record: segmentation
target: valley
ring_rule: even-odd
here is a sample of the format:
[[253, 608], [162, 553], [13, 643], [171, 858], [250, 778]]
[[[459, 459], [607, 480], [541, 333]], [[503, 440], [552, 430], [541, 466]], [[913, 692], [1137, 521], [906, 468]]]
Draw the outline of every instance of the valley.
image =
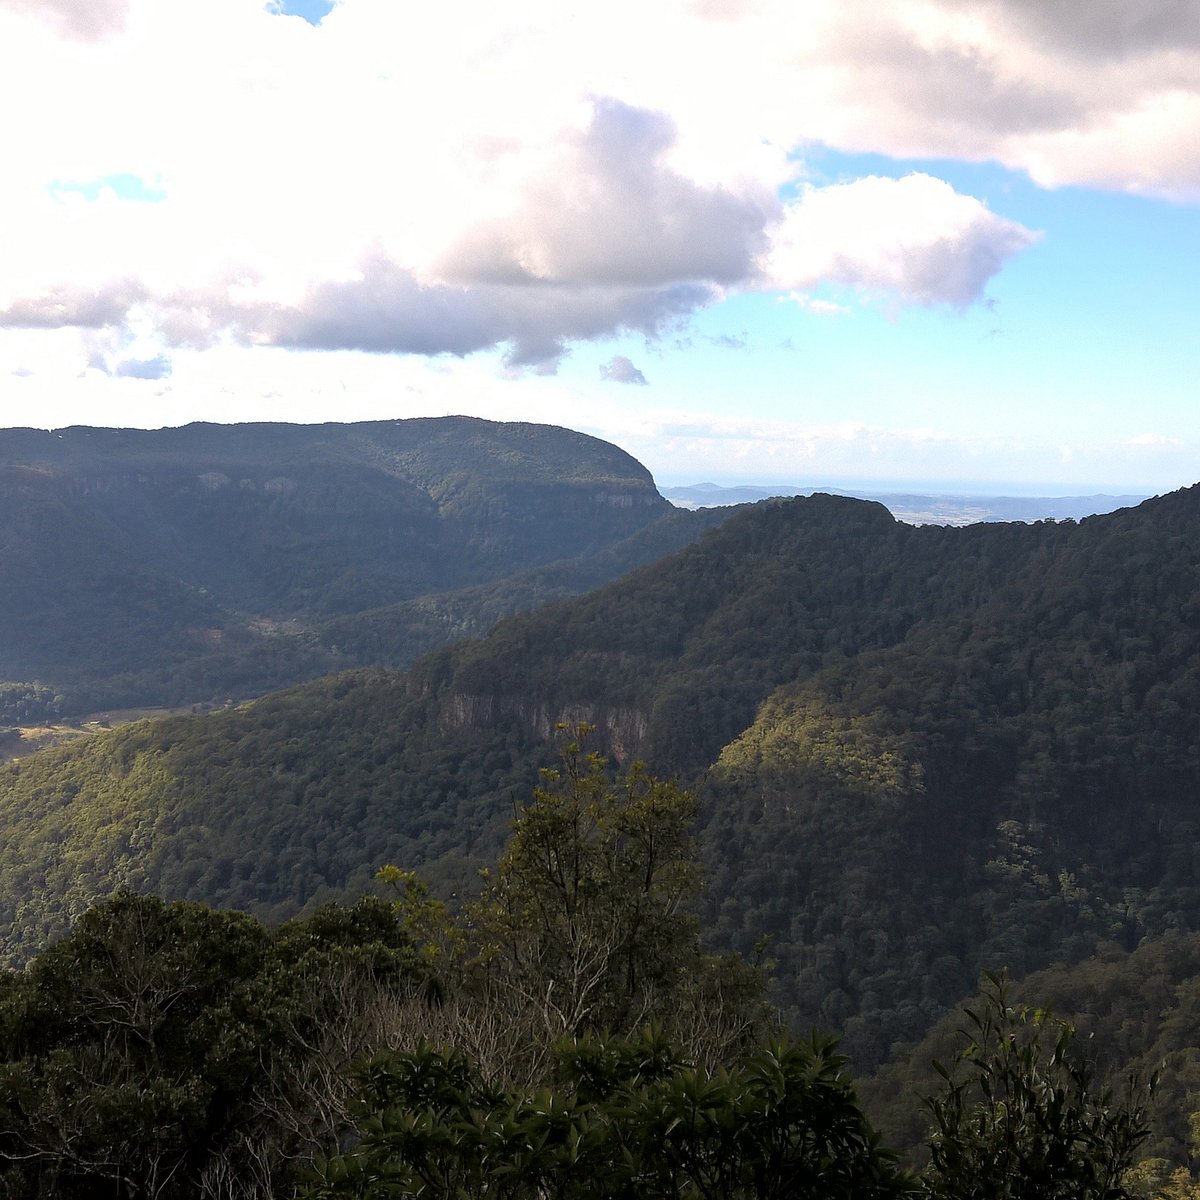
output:
[[90, 429], [0, 430], [0, 721], [85, 715], [96, 710], [219, 705], [343, 669], [379, 663], [403, 667], [427, 650], [487, 629], [499, 617], [583, 590], [691, 541], [724, 515], [681, 513], [659, 496], [646, 469], [613, 446], [559, 428], [448, 418], [352, 425], [198, 425], [152, 432]]

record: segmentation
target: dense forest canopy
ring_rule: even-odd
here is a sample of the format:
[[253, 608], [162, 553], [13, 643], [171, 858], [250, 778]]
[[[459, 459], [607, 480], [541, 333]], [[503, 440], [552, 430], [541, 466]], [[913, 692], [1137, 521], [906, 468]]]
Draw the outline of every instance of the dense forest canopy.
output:
[[[870, 1125], [832, 1038], [780, 1039], [762, 999], [763, 973], [735, 957], [704, 954], [688, 904], [699, 878], [688, 826], [695, 798], [638, 767], [612, 778], [602, 755], [585, 751], [578, 726], [515, 821], [512, 837], [477, 899], [455, 911], [434, 898], [416, 874], [388, 865], [378, 875], [397, 897], [326, 906], [272, 930], [243, 914], [123, 891], [86, 911], [74, 930], [17, 973], [0, 973], [0, 1185], [13, 1200], [82, 1200], [101, 1194], [125, 1200], [262, 1200], [273, 1198], [573, 1200], [990, 1200], [1013, 1195], [1108, 1200], [1154, 1195], [1167, 1160], [1134, 1160], [1148, 1133], [1145, 1084], [1133, 1080], [1121, 1096], [1100, 1081], [1064, 1022], [1010, 1001], [1007, 981], [994, 977], [937, 1091], [927, 1097], [929, 1163], [919, 1174], [904, 1168]], [[1185, 1167], [1171, 1179], [1190, 1186]]]
[[779, 1001], [795, 1025], [834, 1028], [861, 1067], [880, 1062], [968, 992], [984, 968], [1006, 966], [1018, 974], [1087, 957], [1102, 942], [1132, 948], [1149, 936], [1200, 929], [1200, 833], [1189, 808], [1200, 777], [1197, 488], [1084, 522], [942, 528], [903, 526], [878, 505], [825, 495], [744, 509], [685, 550], [584, 596], [502, 622], [488, 637], [435, 652], [403, 675], [377, 671], [338, 676], [220, 714], [134, 726], [9, 766], [0, 775], [4, 909], [17, 959], [117, 883], [282, 918], [312, 901], [359, 894], [382, 860], [421, 869], [441, 895], [462, 894], [502, 841], [517, 798], [534, 786], [559, 719], [592, 721], [606, 750], [697, 786], [700, 840], [711, 880], [701, 915], [714, 947], [746, 950], [769, 935]]
[[[406, 665], [422, 653], [460, 637], [485, 632], [497, 618], [594, 586], [687, 543], [723, 516], [679, 513], [658, 494], [645, 467], [609, 443], [561, 428], [456, 417], [339, 425], [197, 425], [165, 430], [0, 429], [0, 688], [20, 699], [19, 709], [35, 719], [114, 706], [179, 705], [253, 695], [339, 669], [373, 664]], [[44, 688], [58, 705], [36, 705]]]

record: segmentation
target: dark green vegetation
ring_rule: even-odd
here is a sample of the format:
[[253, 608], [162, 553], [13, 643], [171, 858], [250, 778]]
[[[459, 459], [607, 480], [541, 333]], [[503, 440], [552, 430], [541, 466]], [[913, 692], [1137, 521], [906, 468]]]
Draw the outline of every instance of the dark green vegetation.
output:
[[932, 1195], [943, 1200], [980, 1200], [1032, 1196], [1045, 1200], [1062, 1200], [1123, 1195], [1123, 1181], [1132, 1166], [1132, 1152], [1148, 1133], [1139, 1094], [1148, 1089], [1130, 1080], [1125, 1098], [1116, 1100], [1111, 1089], [1097, 1086], [1093, 1065], [1071, 1053], [1075, 1030], [1041, 1010], [1016, 1009], [1009, 1003], [1006, 982], [992, 975], [987, 981], [986, 1002], [980, 1009], [965, 1012], [971, 1026], [965, 1048], [960, 1049], [951, 1071], [938, 1065], [947, 1087], [927, 1102], [935, 1123], [925, 1177]]
[[[833, 1029], [861, 1071], [887, 1059], [895, 1042], [915, 1039], [974, 986], [981, 969], [1007, 967], [1014, 975], [1149, 948], [1154, 939], [1200, 933], [1200, 826], [1192, 809], [1200, 780], [1200, 490], [1191, 489], [1083, 523], [908, 528], [877, 505], [822, 495], [745, 510], [682, 552], [584, 596], [503, 622], [485, 639], [437, 651], [403, 675], [380, 671], [346, 674], [209, 717], [137, 725], [10, 766], [0, 773], [0, 920], [14, 922], [10, 948], [26, 955], [116, 883], [282, 917], [315, 900], [360, 892], [381, 861], [419, 868], [440, 896], [468, 895], [474, 870], [493, 859], [517, 800], [534, 787], [556, 720], [589, 719], [614, 755], [695, 784], [709, 887], [699, 918], [712, 948], [748, 950], [769, 933], [777, 997], [794, 1026]], [[1186, 1058], [1198, 1044], [1182, 1032], [1170, 1044]], [[1164, 1032], [1147, 1026], [1143, 1052], [1149, 1054]]]
[[721, 517], [679, 513], [658, 495], [645, 468], [608, 443], [556, 427], [446, 418], [339, 425], [198, 425], [158, 431], [90, 429], [0, 430], [0, 725], [18, 711], [31, 720], [116, 706], [182, 704], [253, 695], [348, 666], [406, 665], [423, 652], [490, 627], [499, 617], [587, 589], [685, 544]]
[[747, 950], [769, 933], [780, 1001], [797, 1025], [836, 1029], [860, 1066], [881, 1062], [896, 1039], [912, 1039], [972, 988], [982, 968], [1007, 966], [1015, 975], [1085, 957], [1106, 940], [1130, 949], [1147, 937], [1200, 928], [1200, 828], [1191, 809], [1200, 773], [1200, 492], [1195, 488], [1079, 524], [904, 527], [875, 504], [822, 496], [744, 510], [685, 551], [587, 595], [501, 624], [487, 639], [436, 652], [403, 676], [380, 672], [341, 676], [214, 716], [134, 726], [12, 765], [0, 775], [0, 904], [27, 950], [117, 882], [276, 916], [363, 885], [382, 860], [420, 868], [443, 894], [462, 889], [500, 843], [515, 800], [533, 786], [557, 719], [589, 719], [615, 755], [699, 783], [701, 839], [711, 882], [703, 923], [714, 947]]
[[[1100, 1072], [1112, 1080], [1157, 1075], [1157, 1085], [1146, 1106], [1153, 1134], [1141, 1149], [1145, 1157], [1200, 1168], [1200, 1127], [1194, 1114], [1200, 1109], [1200, 934], [1171, 934], [1149, 940], [1130, 953], [1113, 943], [1104, 944], [1097, 955], [1071, 966], [1060, 965], [1032, 974], [1011, 989], [1012, 1003], [1032, 1005], [1052, 1003], [1055, 1014], [1070, 1023]], [[931, 1063], [951, 1061], [964, 1023], [962, 1012], [953, 1012], [940, 1019], [920, 1042], [906, 1048], [863, 1085], [864, 1102], [889, 1142], [918, 1157], [927, 1132], [927, 1117], [914, 1097], [934, 1091], [939, 1083]]]
[[509, 845], [478, 899], [456, 913], [431, 898], [418, 877], [390, 866], [380, 873], [400, 898], [331, 905], [271, 932], [250, 917], [125, 893], [89, 910], [67, 938], [36, 956], [25, 972], [0, 975], [0, 1187], [11, 1200], [259, 1200], [303, 1194], [311, 1200], [493, 1197], [509, 1200], [881, 1200], [903, 1196], [940, 1200], [1036, 1196], [1128, 1200], [1122, 1182], [1145, 1132], [1141, 1097], [1133, 1090], [1123, 1102], [1093, 1085], [1088, 1064], [1070, 1055], [1070, 1029], [1013, 1007], [999, 983], [974, 1019], [977, 1035], [957, 1059], [967, 1070], [928, 1101], [934, 1120], [930, 1165], [920, 1178], [900, 1169], [866, 1120], [831, 1039], [766, 1040], [759, 971], [702, 953], [688, 905], [699, 879], [687, 831], [692, 798], [637, 769], [616, 780], [575, 741], [518, 817]]
[[493, 1078], [527, 1086], [544, 1079], [552, 1045], [559, 1039], [632, 1034], [636, 1024], [653, 1020], [678, 1067], [683, 1035], [706, 1056], [721, 1060], [749, 1042], [765, 1022], [761, 979], [748, 967], [703, 955], [687, 905], [697, 880], [686, 823], [695, 805], [678, 789], [638, 773], [615, 782], [575, 744], [525, 810], [484, 894], [459, 918], [431, 899], [418, 879], [392, 868], [381, 874], [402, 893], [395, 902], [365, 898], [347, 909], [329, 904], [272, 932], [250, 916], [127, 893], [87, 911], [70, 936], [38, 955], [24, 972], [0, 975], [0, 1194], [17, 1198], [259, 1196], [274, 1195], [319, 1148], [333, 1149], [348, 1124], [352, 1061], [373, 1050], [412, 1051], [431, 1038], [471, 1053]]
[[330, 906], [272, 932], [245, 915], [125, 893], [87, 913], [71, 936], [39, 956], [23, 974], [0, 976], [0, 1195], [10, 1198], [264, 1196], [296, 1160], [306, 1161], [338, 1124], [344, 1087], [340, 1080], [354, 1058], [378, 1044], [382, 1005], [436, 987], [387, 903], [367, 899], [346, 910]]
[[903, 1170], [864, 1117], [833, 1041], [814, 1035], [810, 1042], [761, 1044], [717, 1074], [691, 1065], [658, 1030], [636, 1037], [572, 1039], [555, 1046], [548, 1087], [496, 1087], [465, 1056], [421, 1046], [413, 1053], [379, 1055], [358, 1069], [352, 1111], [359, 1125], [352, 1149], [317, 1162], [313, 1200], [373, 1200], [387, 1196], [494, 1196], [517, 1200], [550, 1196], [568, 1200], [817, 1200], [907, 1198], [930, 1200], [1128, 1200], [1134, 1195], [1175, 1200], [1176, 1193], [1158, 1191], [1151, 1162], [1133, 1163], [1146, 1134], [1145, 1099], [1151, 1089], [1131, 1078], [1121, 1096], [1096, 1083], [1090, 1062], [1077, 1055], [1072, 1027], [1042, 1012], [1010, 1005], [1005, 984], [998, 980], [978, 1009], [966, 1012], [972, 1026], [940, 1088], [927, 1096], [929, 1162], [918, 1175]]
[[462, 1055], [429, 1051], [378, 1057], [361, 1069], [354, 1110], [361, 1115], [361, 1138], [351, 1150], [320, 1162], [312, 1200], [371, 1200], [388, 1196], [493, 1196], [501, 1200], [673, 1200], [706, 1197], [737, 1200], [884, 1200], [920, 1193], [877, 1143], [830, 1043], [776, 1044], [755, 1051], [718, 1076], [688, 1064], [670, 1041], [652, 1032], [638, 1039], [578, 1040], [558, 1046], [550, 1086], [536, 1089], [496, 1088]]

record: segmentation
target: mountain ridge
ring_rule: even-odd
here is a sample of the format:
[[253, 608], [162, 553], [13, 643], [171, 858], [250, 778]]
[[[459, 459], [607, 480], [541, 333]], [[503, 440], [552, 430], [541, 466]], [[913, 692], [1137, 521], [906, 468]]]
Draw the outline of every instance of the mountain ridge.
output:
[[[0, 430], [0, 682], [48, 685], [76, 713], [102, 708], [185, 704], [245, 697], [339, 669], [384, 662], [402, 665], [450, 637], [401, 606], [439, 595], [472, 632], [485, 627], [482, 610], [495, 616], [578, 590], [698, 535], [713, 519], [684, 520], [657, 492], [647, 469], [616, 446], [561, 428], [462, 417], [324, 425], [193, 425], [167, 430]], [[522, 583], [473, 598], [468, 589], [491, 588], [522, 572]], [[353, 625], [361, 614], [370, 639]]]

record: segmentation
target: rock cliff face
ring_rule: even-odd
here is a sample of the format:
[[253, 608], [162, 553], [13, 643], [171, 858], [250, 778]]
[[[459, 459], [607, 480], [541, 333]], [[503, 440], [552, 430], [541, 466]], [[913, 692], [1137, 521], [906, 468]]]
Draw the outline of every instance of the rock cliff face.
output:
[[622, 764], [637, 759], [648, 729], [648, 715], [639, 709], [599, 704], [582, 700], [572, 703], [552, 704], [536, 699], [502, 695], [468, 694], [459, 692], [443, 697], [440, 703], [440, 729], [447, 735], [485, 732], [502, 725], [507, 729], [516, 724], [524, 735], [535, 741], [551, 742], [559, 725], [587, 724], [595, 729], [598, 742]]

